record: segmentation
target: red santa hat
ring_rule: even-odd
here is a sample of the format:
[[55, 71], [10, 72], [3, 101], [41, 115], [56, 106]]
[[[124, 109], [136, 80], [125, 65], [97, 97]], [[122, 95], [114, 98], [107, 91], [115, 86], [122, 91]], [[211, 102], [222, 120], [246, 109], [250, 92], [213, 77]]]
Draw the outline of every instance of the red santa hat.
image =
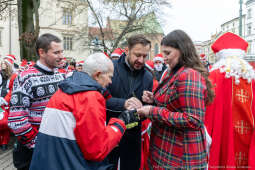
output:
[[13, 65], [15, 60], [16, 60], [16, 57], [14, 55], [10, 54], [9, 54], [4, 57], [4, 61], [5, 61], [11, 65]]
[[200, 58], [202, 61], [206, 61], [207, 60], [207, 56], [206, 55], [202, 53], [201, 55], [200, 53]]
[[76, 66], [81, 66], [79, 65], [83, 66], [84, 65], [84, 61], [83, 60], [78, 62], [77, 62]]
[[164, 63], [163, 55], [161, 53], [157, 54], [153, 59], [153, 62], [158, 61], [162, 61], [160, 62]]
[[149, 70], [153, 71], [154, 69], [154, 62], [150, 60], [147, 60], [145, 64], [145, 65]]
[[123, 49], [119, 48], [116, 49], [112, 52], [111, 57], [120, 57], [124, 51]]
[[240, 78], [246, 79], [249, 83], [253, 80], [255, 79], [255, 72], [250, 64], [243, 58], [245, 55], [248, 47], [248, 43], [243, 39], [237, 35], [229, 32], [227, 32], [220, 37], [213, 43], [211, 47], [214, 52], [219, 59], [212, 67], [210, 70], [211, 71], [218, 69], [219, 69], [221, 73], [225, 73], [225, 77], [227, 78], [234, 77], [235, 81], [235, 85], [240, 83]]
[[213, 43], [211, 47], [216, 56], [221, 57], [227, 57], [231, 56], [244, 57], [245, 54], [247, 50], [248, 44], [246, 41], [237, 35], [229, 32], [227, 32], [220, 37]]

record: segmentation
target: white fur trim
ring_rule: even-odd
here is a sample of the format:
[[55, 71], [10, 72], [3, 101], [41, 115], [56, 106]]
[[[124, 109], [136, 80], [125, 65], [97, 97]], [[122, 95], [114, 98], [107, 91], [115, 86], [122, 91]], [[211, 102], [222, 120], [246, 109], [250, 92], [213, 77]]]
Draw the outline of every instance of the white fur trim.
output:
[[255, 80], [255, 72], [253, 68], [248, 62], [243, 59], [236, 56], [230, 56], [228, 57], [222, 58], [212, 66], [212, 70], [211, 68], [210, 72], [214, 70], [219, 69], [221, 73], [226, 73], [225, 77], [227, 78], [234, 77], [235, 81], [235, 84], [239, 84], [240, 82], [240, 78], [246, 79], [249, 82], [247, 83], [251, 83], [252, 80]]
[[153, 60], [153, 62], [158, 61], [162, 61], [160, 62], [164, 63], [164, 59], [161, 57], [154, 57]]
[[145, 62], [145, 66], [152, 71], [155, 70], [153, 68], [146, 63]]
[[244, 58], [245, 54], [245, 51], [240, 49], [223, 49], [216, 53], [216, 56], [220, 58], [225, 58], [231, 56], [236, 56], [242, 58]]
[[10, 56], [5, 56], [4, 59], [8, 59], [7, 58], [12, 60], [12, 61], [16, 60], [12, 57]]
[[116, 53], [112, 53], [111, 56], [112, 57], [117, 56], [115, 57], [120, 57], [120, 55]]
[[12, 64], [9, 60], [5, 59], [3, 60], [9, 64], [9, 65], [13, 66], [14, 62]]

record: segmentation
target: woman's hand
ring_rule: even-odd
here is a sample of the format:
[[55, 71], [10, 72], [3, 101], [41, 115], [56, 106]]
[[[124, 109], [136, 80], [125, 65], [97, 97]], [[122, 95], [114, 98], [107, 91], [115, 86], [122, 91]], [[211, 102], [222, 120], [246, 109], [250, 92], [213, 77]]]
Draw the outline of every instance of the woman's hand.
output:
[[130, 110], [137, 109], [141, 107], [143, 106], [141, 105], [143, 105], [141, 101], [135, 97], [132, 97], [126, 100], [124, 105], [125, 109]]
[[152, 104], [154, 101], [153, 93], [149, 91], [143, 91], [142, 101], [146, 103]]
[[142, 108], [137, 109], [137, 114], [141, 117], [148, 117], [151, 109], [153, 107], [151, 105], [148, 105], [144, 106], [140, 107]]

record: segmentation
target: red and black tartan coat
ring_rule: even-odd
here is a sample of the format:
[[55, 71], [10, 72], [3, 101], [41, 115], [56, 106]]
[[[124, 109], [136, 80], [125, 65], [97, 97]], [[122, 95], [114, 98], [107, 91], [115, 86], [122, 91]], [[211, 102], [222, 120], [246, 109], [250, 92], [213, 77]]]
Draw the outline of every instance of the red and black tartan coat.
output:
[[206, 143], [204, 125], [206, 86], [205, 80], [199, 72], [190, 68], [182, 67], [174, 73], [169, 71], [163, 79], [154, 93], [154, 97], [156, 105], [151, 108], [149, 116], [152, 121], [152, 126], [150, 142], [150, 153], [148, 161], [150, 169], [204, 169], [207, 165]]

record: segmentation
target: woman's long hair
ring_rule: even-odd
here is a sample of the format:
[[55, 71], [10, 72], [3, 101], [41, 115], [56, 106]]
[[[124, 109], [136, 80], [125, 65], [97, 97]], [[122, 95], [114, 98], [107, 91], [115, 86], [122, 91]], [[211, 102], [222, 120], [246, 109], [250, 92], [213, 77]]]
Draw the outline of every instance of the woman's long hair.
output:
[[168, 46], [178, 49], [180, 51], [181, 55], [179, 59], [179, 64], [182, 66], [188, 67], [198, 71], [204, 78], [206, 82], [207, 92], [206, 100], [206, 104], [212, 102], [215, 95], [212, 89], [212, 85], [209, 79], [208, 80], [209, 73], [208, 71], [202, 63], [197, 53], [194, 45], [191, 39], [184, 31], [180, 30], [174, 30], [164, 37], [161, 42], [161, 45]]
[[[12, 77], [13, 71], [13, 67], [5, 61], [2, 61], [1, 64], [2, 74], [4, 79], [10, 79], [11, 75]], [[3, 65], [5, 65], [5, 69], [3, 69]]]

